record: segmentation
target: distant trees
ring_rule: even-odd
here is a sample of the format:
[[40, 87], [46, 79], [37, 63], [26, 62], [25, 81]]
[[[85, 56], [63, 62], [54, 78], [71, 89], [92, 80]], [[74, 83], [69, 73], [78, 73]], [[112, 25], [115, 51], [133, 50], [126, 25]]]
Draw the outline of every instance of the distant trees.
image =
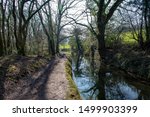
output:
[[[49, 3], [43, 7], [43, 8], [39, 13], [40, 20], [43, 27], [43, 29], [47, 37], [48, 41], [49, 49], [49, 53], [53, 54], [51, 55], [59, 54], [60, 51], [59, 46], [62, 40], [66, 39], [67, 37], [63, 36], [67, 34], [62, 34], [63, 29], [73, 21], [68, 19], [67, 18], [68, 13], [69, 15], [69, 10], [76, 6], [76, 4], [78, 4], [79, 3], [74, 0], [60, 0]], [[50, 6], [55, 5], [55, 9]]]
[[[120, 13], [122, 18], [121, 20], [123, 20], [124, 24], [126, 24], [128, 28], [132, 35], [132, 38], [138, 42], [139, 47], [143, 49], [144, 43], [144, 37], [143, 33], [144, 35], [143, 31], [144, 33], [143, 29], [144, 25], [143, 26], [144, 22], [144, 20], [143, 16], [144, 18], [143, 10], [142, 1], [138, 0], [140, 1], [131, 1], [123, 5], [125, 6], [121, 7], [122, 8]], [[128, 8], [126, 7], [127, 5], [128, 7]]]
[[[55, 48], [54, 32], [54, 24], [52, 18], [52, 11], [51, 4], [49, 3], [44, 7], [43, 8], [41, 13], [40, 11], [38, 12], [41, 23], [45, 34], [47, 36], [48, 48], [49, 54], [52, 54], [50, 55], [55, 56], [56, 53]], [[44, 15], [42, 15], [43, 12]]]
[[[138, 42], [140, 48], [145, 49], [150, 48], [150, 44], [149, 40], [150, 36], [150, 31], [149, 29], [150, 25], [149, 20], [150, 22], [150, 1], [148, 0], [131, 0], [125, 3], [123, 7], [121, 7], [122, 9], [122, 15], [123, 19], [122, 20], [127, 23], [129, 24], [129, 28], [132, 30], [129, 32], [132, 32], [133, 38], [134, 39]], [[127, 6], [129, 7], [126, 7]]]
[[[47, 39], [45, 33], [44, 33], [42, 25], [39, 17], [38, 14], [36, 15], [31, 19], [28, 31], [29, 32], [27, 37], [26, 44], [26, 53], [28, 54], [32, 54], [43, 55], [46, 53], [45, 49], [44, 51], [46, 44], [47, 46], [46, 42], [47, 44]], [[47, 50], [48, 50], [48, 49], [46, 46]], [[48, 53], [48, 51], [46, 52]]]
[[73, 36], [74, 35], [77, 47], [78, 55], [83, 54], [83, 50], [80, 38], [79, 36], [81, 35], [81, 29], [79, 28], [74, 28], [73, 32]]
[[55, 13], [56, 17], [55, 18], [56, 30], [56, 34], [55, 32], [56, 36], [56, 53], [59, 54], [60, 48], [59, 50], [59, 45], [62, 40], [64, 40], [59, 36], [61, 36], [61, 32], [65, 26], [69, 25], [72, 21], [73, 20], [69, 20], [67, 17], [69, 14], [69, 10], [70, 10], [76, 6], [80, 1], [72, 0], [58, 0], [57, 3], [56, 15]]

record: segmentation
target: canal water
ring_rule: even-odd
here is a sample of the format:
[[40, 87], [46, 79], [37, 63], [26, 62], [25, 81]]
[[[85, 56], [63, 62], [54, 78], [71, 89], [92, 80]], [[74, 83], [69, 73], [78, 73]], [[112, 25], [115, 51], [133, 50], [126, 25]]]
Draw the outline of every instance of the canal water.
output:
[[111, 69], [109, 69], [101, 71], [96, 68], [97, 64], [96, 63], [92, 63], [87, 59], [83, 57], [79, 56], [77, 56], [72, 58], [73, 78], [78, 89], [82, 98], [82, 99], [87, 100], [105, 100], [103, 99], [110, 100], [142, 100], [140, 99], [146, 100], [150, 99], [150, 86], [137, 82], [134, 80], [129, 76], [117, 70]]

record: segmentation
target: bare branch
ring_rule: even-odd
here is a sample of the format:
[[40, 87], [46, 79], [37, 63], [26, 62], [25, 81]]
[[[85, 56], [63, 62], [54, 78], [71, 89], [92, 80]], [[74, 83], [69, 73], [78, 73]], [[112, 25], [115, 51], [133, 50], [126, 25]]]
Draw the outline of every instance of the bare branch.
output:
[[107, 23], [112, 16], [115, 11], [118, 7], [124, 0], [117, 0], [110, 9], [108, 14], [107, 15], [105, 24], [106, 23]]

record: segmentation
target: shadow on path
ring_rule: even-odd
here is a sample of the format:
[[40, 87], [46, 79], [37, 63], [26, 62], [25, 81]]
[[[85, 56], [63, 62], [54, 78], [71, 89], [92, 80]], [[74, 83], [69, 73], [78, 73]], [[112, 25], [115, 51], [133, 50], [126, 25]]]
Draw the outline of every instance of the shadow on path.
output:
[[33, 77], [28, 80], [30, 80], [27, 86], [23, 88], [21, 94], [19, 94], [12, 98], [15, 100], [43, 100], [47, 98], [44, 95], [44, 88], [46, 84], [50, 74], [51, 74], [51, 72], [53, 69], [56, 64], [57, 66], [58, 60], [56, 59], [57, 60], [53, 59], [52, 59], [48, 65], [47, 64], [46, 68], [44, 68], [32, 76]]

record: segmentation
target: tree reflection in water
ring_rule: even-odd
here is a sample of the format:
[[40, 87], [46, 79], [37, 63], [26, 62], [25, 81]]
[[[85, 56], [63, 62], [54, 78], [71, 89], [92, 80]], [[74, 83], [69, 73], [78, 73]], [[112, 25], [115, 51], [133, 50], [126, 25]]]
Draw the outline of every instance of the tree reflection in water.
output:
[[76, 56], [76, 61], [72, 62], [74, 63], [73, 66], [74, 76], [75, 78], [74, 79], [77, 86], [81, 95], [82, 95], [83, 99], [96, 99], [103, 100], [108, 99], [106, 100], [114, 99], [118, 100], [127, 99], [150, 99], [150, 86], [145, 85], [132, 80], [127, 80], [129, 79], [133, 79], [129, 76], [123, 73], [121, 73], [117, 70], [111, 69], [105, 69], [108, 67], [100, 67], [99, 70], [96, 68], [97, 64], [88, 60], [81, 56]]
[[78, 55], [77, 55], [76, 68], [76, 72], [80, 72], [82, 70], [79, 69], [82, 61], [82, 57], [84, 57], [80, 54]]
[[98, 75], [98, 80], [96, 84], [98, 85], [96, 85], [98, 90], [99, 90], [99, 93], [97, 97], [98, 97], [98, 99], [102, 100], [106, 99], [105, 96], [105, 83], [104, 78], [105, 80], [105, 74], [106, 74], [104, 69], [100, 69], [102, 68], [100, 67]]

